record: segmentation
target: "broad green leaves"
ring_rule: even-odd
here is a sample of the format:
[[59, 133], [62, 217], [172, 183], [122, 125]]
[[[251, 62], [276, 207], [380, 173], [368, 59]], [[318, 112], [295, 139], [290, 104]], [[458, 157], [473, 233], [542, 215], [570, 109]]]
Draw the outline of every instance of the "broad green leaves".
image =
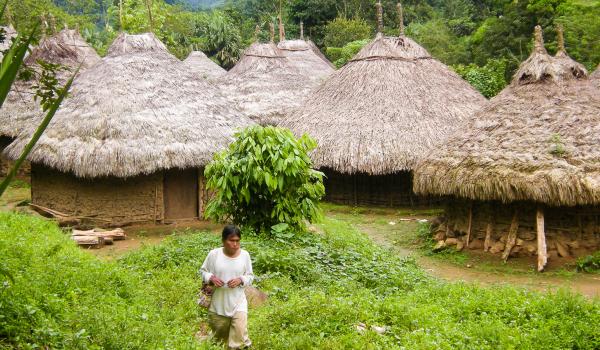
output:
[[296, 231], [303, 229], [305, 220], [312, 221], [318, 217], [318, 202], [324, 194], [321, 172], [311, 169], [311, 161], [307, 153], [316, 147], [315, 141], [306, 136], [297, 139], [288, 129], [255, 126], [246, 129], [236, 134], [236, 139], [227, 150], [216, 155], [213, 161], [206, 167], [207, 187], [217, 193], [207, 205], [206, 216], [221, 221], [230, 221], [258, 232], [271, 233], [274, 237], [281, 236], [281, 229]]

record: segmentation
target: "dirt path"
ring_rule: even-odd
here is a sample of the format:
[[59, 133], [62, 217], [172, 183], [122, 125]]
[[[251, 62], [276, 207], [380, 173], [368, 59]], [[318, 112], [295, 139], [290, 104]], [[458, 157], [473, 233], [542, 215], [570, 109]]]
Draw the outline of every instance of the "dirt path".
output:
[[565, 289], [577, 292], [589, 297], [600, 298], [600, 274], [586, 274], [573, 272], [571, 268], [565, 268], [565, 264], [574, 262], [569, 260], [556, 261], [549, 265], [549, 272], [540, 274], [534, 272], [535, 259], [522, 258], [509, 260], [507, 264], [502, 263], [497, 256], [471, 251], [444, 256], [427, 256], [420, 247], [415, 233], [419, 224], [418, 219], [432, 219], [432, 216], [427, 213], [380, 209], [371, 210], [365, 209], [357, 213], [338, 206], [328, 206], [327, 214], [343, 220], [350, 223], [356, 228], [367, 235], [377, 243], [393, 250], [402, 256], [411, 256], [416, 259], [418, 264], [434, 276], [450, 281], [462, 281], [478, 283], [484, 285], [508, 284], [543, 291], [554, 291], [560, 289]]

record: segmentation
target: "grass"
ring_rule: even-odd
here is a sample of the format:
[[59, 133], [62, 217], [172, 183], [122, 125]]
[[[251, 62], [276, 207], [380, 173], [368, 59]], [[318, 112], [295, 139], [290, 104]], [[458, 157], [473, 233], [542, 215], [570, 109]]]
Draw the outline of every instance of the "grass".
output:
[[[250, 310], [250, 334], [257, 349], [516, 349], [592, 349], [600, 347], [600, 303], [567, 293], [539, 294], [509, 287], [481, 288], [473, 285], [444, 283], [426, 276], [411, 259], [401, 259], [394, 252], [380, 247], [343, 220], [327, 218], [319, 225], [322, 233], [310, 234], [281, 243], [248, 236], [243, 237], [243, 245], [252, 255], [258, 286], [270, 294], [269, 302], [261, 308]], [[19, 214], [0, 214], [0, 281], [0, 348], [40, 349], [45, 348], [90, 349], [218, 349], [215, 345], [196, 342], [192, 337], [206, 313], [194, 305], [194, 297], [199, 285], [197, 270], [208, 251], [220, 244], [218, 235], [206, 232], [186, 231], [168, 239], [161, 245], [141, 248], [115, 261], [102, 261], [77, 248], [58, 227], [46, 221]], [[368, 326], [387, 326], [386, 334], [381, 335], [369, 330], [358, 332], [355, 326], [360, 322]]]

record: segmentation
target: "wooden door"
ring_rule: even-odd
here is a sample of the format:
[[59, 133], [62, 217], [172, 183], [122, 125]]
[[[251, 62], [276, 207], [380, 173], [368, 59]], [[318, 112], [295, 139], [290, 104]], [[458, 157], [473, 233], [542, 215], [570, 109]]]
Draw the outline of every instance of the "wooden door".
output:
[[189, 219], [198, 217], [198, 174], [197, 169], [171, 169], [165, 172], [164, 177], [163, 197], [164, 199], [165, 220]]

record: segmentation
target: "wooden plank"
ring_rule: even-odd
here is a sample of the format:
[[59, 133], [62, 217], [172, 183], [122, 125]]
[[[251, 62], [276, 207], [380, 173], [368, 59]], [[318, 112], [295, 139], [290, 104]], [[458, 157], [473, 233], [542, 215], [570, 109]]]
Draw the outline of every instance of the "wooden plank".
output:
[[473, 214], [473, 204], [471, 201], [469, 205], [468, 220], [468, 224], [466, 240], [466, 244], [465, 244], [468, 249], [469, 245], [471, 237], [472, 226]]
[[493, 222], [492, 217], [490, 214], [490, 219], [486, 227], [486, 233], [484, 243], [484, 251], [487, 252], [488, 252], [491, 247], [492, 243], [491, 242], [491, 238], [493, 231]]
[[547, 254], [547, 247], [545, 234], [544, 221], [544, 213], [542, 208], [538, 208], [536, 216], [537, 236], [537, 253], [538, 257], [537, 262], [537, 268], [538, 272], [542, 272], [546, 266], [548, 257]]
[[506, 243], [505, 249], [503, 253], [502, 258], [505, 262], [507, 261], [511, 251], [515, 245], [516, 244], [518, 227], [519, 227], [518, 220], [518, 214], [516, 209], [515, 209], [513, 217], [509, 231]]

